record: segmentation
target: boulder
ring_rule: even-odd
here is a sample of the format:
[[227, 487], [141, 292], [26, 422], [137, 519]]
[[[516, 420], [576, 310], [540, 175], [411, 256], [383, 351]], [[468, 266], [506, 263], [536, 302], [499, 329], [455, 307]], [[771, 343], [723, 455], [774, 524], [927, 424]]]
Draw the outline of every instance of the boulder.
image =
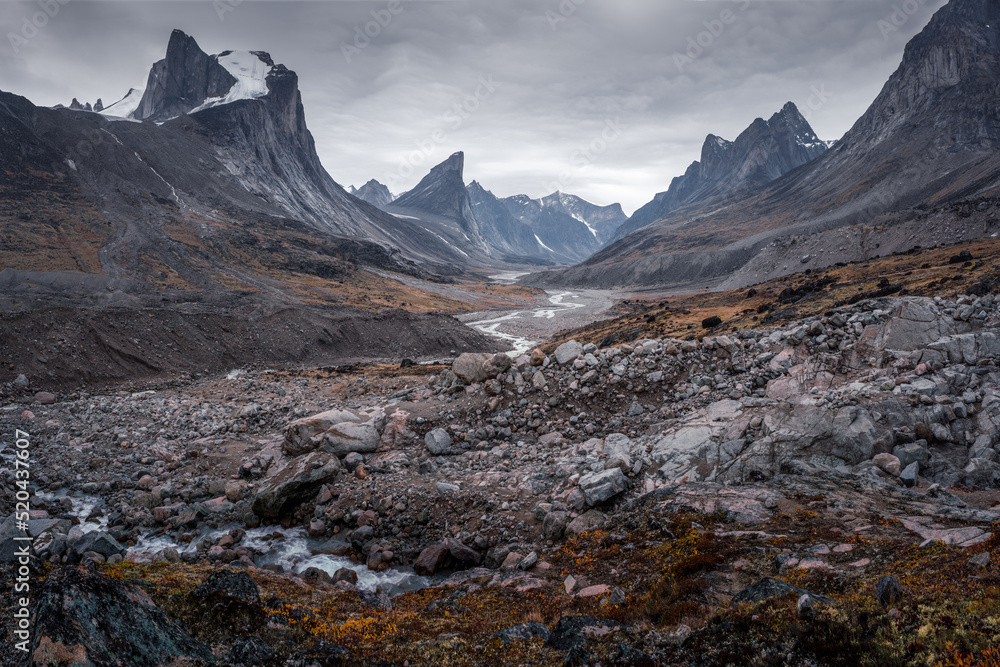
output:
[[485, 367], [486, 363], [492, 361], [493, 355], [482, 353], [464, 353], [453, 362], [452, 371], [460, 380], [466, 384], [480, 383], [486, 380], [488, 376]]
[[213, 656], [209, 647], [195, 641], [176, 623], [168, 618], [141, 588], [82, 568], [67, 567], [57, 570], [46, 577], [38, 594], [31, 637], [31, 664], [40, 667], [54, 667], [65, 664], [84, 665], [127, 665], [135, 667], [156, 667], [178, 664], [213, 662]]
[[600, 528], [606, 523], [606, 516], [597, 510], [589, 510], [570, 522], [566, 527], [565, 534], [569, 536], [573, 536], [588, 531]]
[[599, 473], [593, 473], [586, 475], [580, 479], [579, 484], [585, 495], [587, 504], [593, 506], [600, 504], [626, 491], [628, 487], [628, 480], [619, 468], [613, 468]]
[[927, 465], [930, 457], [930, 453], [925, 443], [920, 441], [895, 447], [892, 454], [898, 459], [903, 470], [907, 469], [911, 464], [916, 463], [919, 469]]
[[425, 445], [429, 453], [435, 456], [449, 454], [453, 442], [451, 437], [444, 429], [436, 428], [425, 434]]
[[554, 541], [562, 538], [570, 521], [567, 513], [562, 511], [554, 511], [548, 513], [545, 517], [542, 528], [542, 534], [545, 539]]
[[607, 457], [605, 464], [605, 469], [618, 468], [627, 473], [633, 466], [631, 452], [632, 441], [628, 436], [619, 433], [615, 433], [607, 436], [604, 443], [604, 451]]
[[58, 399], [56, 395], [52, 393], [43, 391], [36, 393], [34, 398], [35, 402], [41, 405], [51, 405], [56, 403]]
[[555, 351], [554, 355], [556, 360], [561, 366], [565, 366], [571, 363], [583, 355], [583, 346], [575, 340], [571, 340], [559, 346]]
[[891, 317], [881, 326], [869, 328], [862, 337], [862, 344], [870, 346], [876, 352], [887, 350], [910, 351], [924, 348], [945, 337], [969, 332], [971, 328], [969, 324], [962, 322], [957, 322], [942, 312], [932, 299], [911, 297], [902, 299], [892, 312]]
[[127, 549], [122, 545], [109, 534], [103, 531], [92, 531], [83, 535], [83, 537], [73, 545], [73, 550], [76, 554], [81, 556], [87, 552], [94, 552], [99, 554], [106, 559], [115, 554], [123, 554]]
[[502, 374], [507, 372], [512, 367], [512, 361], [509, 355], [504, 353], [500, 353], [492, 356], [489, 360], [484, 363], [484, 372], [487, 378], [495, 378]]
[[481, 555], [475, 550], [465, 545], [459, 541], [453, 538], [446, 538], [442, 544], [448, 551], [451, 557], [456, 561], [465, 564], [469, 564], [478, 565], [482, 559]]
[[321, 435], [333, 427], [346, 422], [361, 422], [360, 418], [349, 412], [336, 409], [294, 421], [286, 428], [283, 446], [284, 452], [294, 457], [313, 450], [320, 445], [322, 440]]
[[432, 576], [446, 567], [450, 559], [450, 553], [448, 548], [442, 544], [437, 544], [426, 548], [422, 551], [414, 563], [414, 570], [418, 575], [427, 576]]
[[333, 426], [322, 434], [322, 442], [321, 447], [322, 451], [343, 457], [350, 453], [372, 453], [378, 449], [380, 442], [380, 436], [373, 422], [360, 423], [344, 422]]
[[552, 630], [544, 646], [560, 651], [567, 651], [585, 645], [589, 637], [597, 637], [605, 635], [624, 627], [621, 623], [610, 620], [604, 620], [584, 615], [566, 616], [561, 618]]
[[888, 474], [898, 478], [902, 471], [902, 467], [900, 459], [894, 455], [883, 453], [875, 456], [872, 461], [879, 468]]
[[313, 497], [325, 483], [332, 481], [341, 469], [340, 460], [335, 456], [321, 452], [314, 452], [289, 461], [262, 483], [254, 499], [252, 508], [255, 514], [263, 518], [279, 518], [288, 514], [299, 504]]
[[190, 593], [190, 597], [212, 606], [228, 606], [257, 608], [261, 603], [259, 590], [255, 582], [246, 572], [226, 569], [213, 573], [208, 579], [197, 587]]

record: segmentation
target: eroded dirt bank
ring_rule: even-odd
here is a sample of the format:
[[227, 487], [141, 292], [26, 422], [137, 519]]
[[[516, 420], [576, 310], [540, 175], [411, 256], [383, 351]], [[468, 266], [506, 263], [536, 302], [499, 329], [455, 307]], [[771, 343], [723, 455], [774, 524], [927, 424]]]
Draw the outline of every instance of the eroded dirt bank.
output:
[[503, 344], [466, 327], [447, 314], [415, 314], [399, 310], [370, 312], [347, 308], [329, 309], [249, 303], [226, 309], [173, 308], [103, 309], [56, 308], [0, 314], [0, 385], [14, 381], [20, 374], [30, 378], [33, 390], [63, 390], [85, 386], [136, 385], [153, 380], [212, 374], [247, 367], [325, 366], [372, 359], [395, 360], [453, 356], [452, 352], [493, 351], [504, 349]]

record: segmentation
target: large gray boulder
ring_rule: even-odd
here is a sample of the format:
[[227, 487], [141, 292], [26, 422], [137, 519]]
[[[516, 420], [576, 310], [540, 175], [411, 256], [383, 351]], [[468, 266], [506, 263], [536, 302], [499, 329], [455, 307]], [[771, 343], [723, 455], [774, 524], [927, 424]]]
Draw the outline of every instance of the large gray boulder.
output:
[[376, 451], [380, 444], [380, 436], [373, 422], [360, 423], [345, 422], [336, 424], [322, 434], [322, 451], [344, 457], [350, 453], [371, 453]]
[[314, 452], [289, 461], [263, 482], [254, 499], [252, 508], [254, 513], [263, 518], [279, 518], [292, 512], [297, 505], [310, 499], [318, 492], [323, 485], [333, 480], [341, 469], [341, 464], [337, 456], [322, 452]]
[[607, 458], [605, 464], [605, 469], [616, 468], [620, 468], [624, 472], [631, 470], [633, 464], [631, 454], [632, 441], [628, 436], [618, 433], [608, 435], [605, 439], [604, 451]]
[[594, 506], [603, 503], [626, 491], [628, 487], [628, 480], [619, 468], [613, 468], [600, 472], [586, 475], [579, 480], [579, 485], [585, 494], [587, 505]]
[[861, 342], [878, 352], [885, 350], [912, 351], [925, 348], [942, 338], [970, 332], [972, 326], [965, 322], [957, 321], [942, 312], [932, 299], [926, 298], [913, 297], [902, 299], [892, 312], [890, 318], [883, 324], [877, 327], [870, 327], [863, 336]]
[[109, 534], [103, 531], [93, 531], [87, 533], [73, 545], [73, 550], [76, 554], [81, 556], [87, 552], [95, 552], [106, 558], [116, 554], [125, 554], [126, 548], [122, 545]]
[[452, 371], [460, 380], [466, 384], [480, 383], [488, 379], [487, 372], [485, 367], [486, 363], [492, 360], [493, 355], [484, 353], [464, 353], [455, 360], [452, 367]]
[[425, 434], [425, 445], [429, 453], [436, 456], [444, 455], [450, 452], [453, 442], [451, 437], [444, 429], [436, 428]]
[[554, 355], [558, 363], [563, 366], [568, 365], [583, 355], [583, 346], [575, 340], [571, 340], [559, 346], [556, 350]]
[[296, 456], [313, 451], [321, 445], [323, 440], [323, 434], [336, 426], [342, 426], [346, 423], [359, 423], [362, 419], [350, 412], [336, 409], [314, 415], [294, 421], [286, 428], [284, 441], [282, 446], [285, 453], [291, 456]]

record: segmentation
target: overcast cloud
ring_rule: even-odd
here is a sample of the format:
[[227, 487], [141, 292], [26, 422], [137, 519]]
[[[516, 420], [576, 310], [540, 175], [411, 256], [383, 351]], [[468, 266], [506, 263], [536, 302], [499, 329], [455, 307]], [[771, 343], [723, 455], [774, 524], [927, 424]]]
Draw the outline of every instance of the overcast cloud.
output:
[[264, 50], [298, 74], [308, 122], [324, 165], [339, 183], [359, 185], [376, 177], [398, 194], [413, 186], [429, 168], [457, 150], [466, 151], [466, 181], [477, 180], [501, 197], [521, 193], [538, 197], [560, 188], [601, 204], [621, 202], [628, 212], [647, 202], [698, 157], [706, 133], [732, 139], [758, 116], [767, 118], [789, 100], [797, 104], [822, 139], [838, 139], [866, 109], [900, 61], [905, 43], [925, 25], [944, 0], [416, 0], [331, 1], [319, 2], [235, 0], [166, 2], [73, 0], [42, 0], [60, 7], [43, 28], [15, 50], [8, 34], [22, 34], [23, 21], [40, 11], [39, 3], [0, 1], [0, 89], [20, 94], [41, 105], [117, 100], [131, 87], [144, 87], [150, 64], [163, 57], [172, 27], [193, 35], [208, 54], [230, 49]]

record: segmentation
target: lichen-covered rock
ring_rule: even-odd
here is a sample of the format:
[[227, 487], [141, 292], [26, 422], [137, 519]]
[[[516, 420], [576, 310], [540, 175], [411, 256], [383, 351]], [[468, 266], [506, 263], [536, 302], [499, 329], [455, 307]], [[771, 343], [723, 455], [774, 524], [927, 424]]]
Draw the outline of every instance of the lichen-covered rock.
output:
[[587, 640], [592, 637], [596, 638], [609, 634], [625, 627], [621, 623], [610, 620], [604, 620], [585, 615], [563, 616], [551, 631], [544, 646], [560, 651], [567, 651], [586, 644]]
[[158, 608], [144, 591], [133, 585], [76, 567], [69, 567], [57, 571], [46, 578], [39, 594], [32, 633], [31, 664], [37, 667], [61, 667], [65, 665], [85, 665], [89, 667], [156, 667], [178, 664], [186, 659], [195, 664], [211, 662], [212, 654], [208, 647], [194, 640]]

